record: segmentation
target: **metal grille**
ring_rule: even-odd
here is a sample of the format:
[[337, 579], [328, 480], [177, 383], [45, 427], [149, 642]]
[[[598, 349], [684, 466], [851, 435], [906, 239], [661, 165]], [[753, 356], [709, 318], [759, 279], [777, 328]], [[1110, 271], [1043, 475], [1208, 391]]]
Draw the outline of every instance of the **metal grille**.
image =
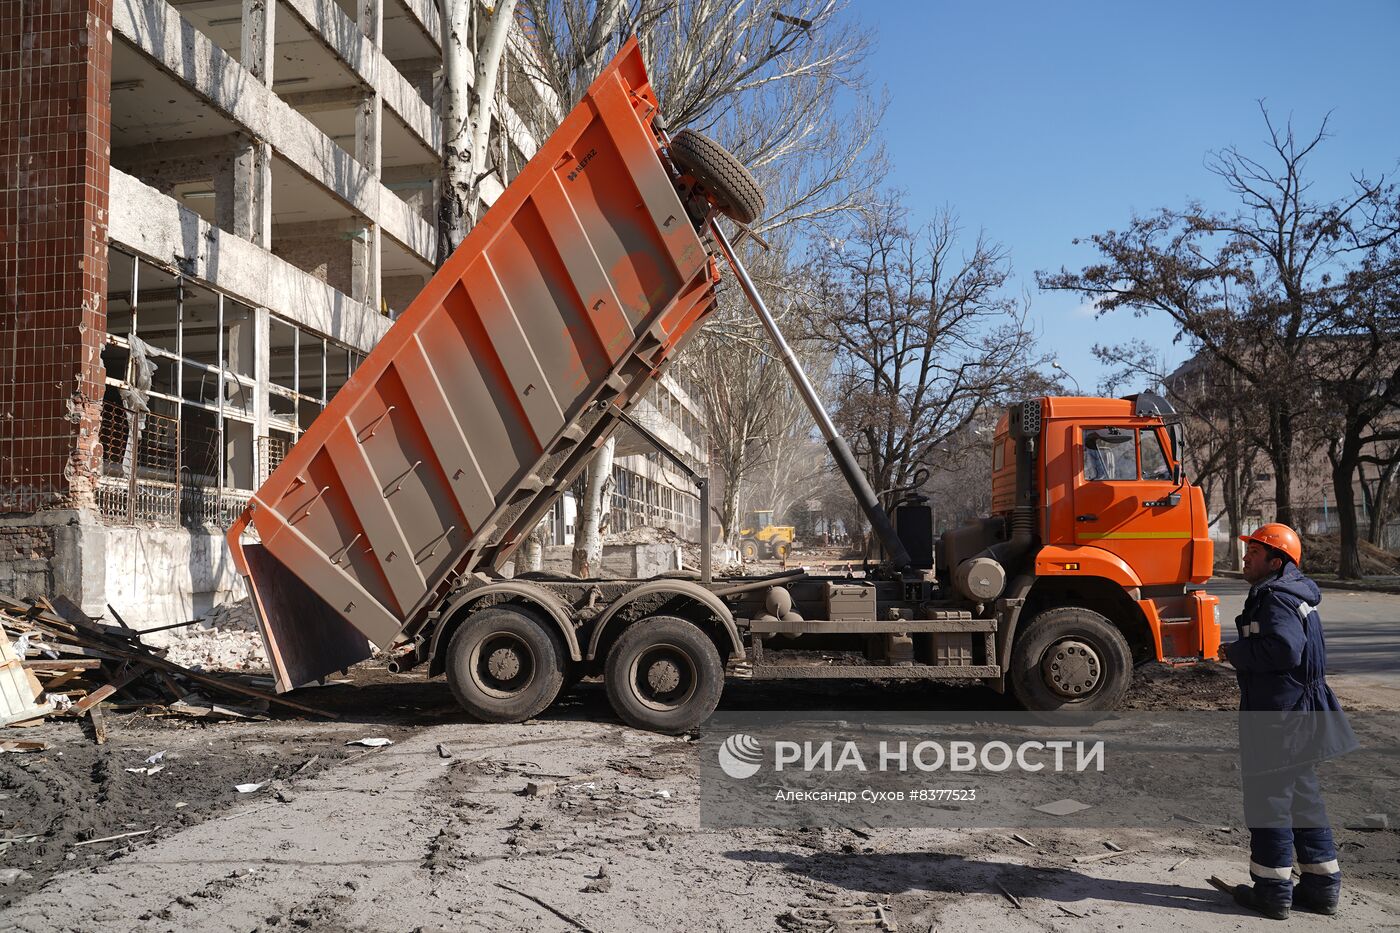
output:
[[181, 464], [180, 424], [177, 419], [152, 413], [139, 413], [107, 398], [103, 405], [100, 433], [103, 453], [103, 473], [96, 495], [99, 512], [109, 521], [126, 523], [183, 524], [189, 526], [212, 525], [227, 527], [247, 505], [247, 494], [224, 492], [217, 484], [217, 461], [211, 461], [211, 451], [196, 451], [192, 457], [199, 463]]
[[259, 485], [264, 482], [283, 460], [290, 449], [291, 442], [288, 438], [277, 436], [263, 436], [258, 439], [258, 445]]

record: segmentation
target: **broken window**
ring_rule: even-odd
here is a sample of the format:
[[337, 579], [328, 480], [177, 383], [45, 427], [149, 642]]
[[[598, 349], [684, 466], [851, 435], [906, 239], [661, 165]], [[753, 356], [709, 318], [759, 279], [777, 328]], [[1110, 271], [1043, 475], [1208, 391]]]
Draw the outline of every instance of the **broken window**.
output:
[[232, 299], [224, 298], [222, 326], [223, 332], [223, 366], [231, 372], [250, 380], [254, 378], [256, 316], [253, 309]]
[[225, 417], [223, 442], [224, 452], [224, 485], [237, 490], [250, 491], [254, 490], [254, 428], [251, 422]]
[[219, 341], [220, 333], [219, 329], [220, 299], [217, 293], [190, 283], [186, 280], [181, 282], [181, 330], [180, 355], [187, 360], [211, 367], [216, 367], [220, 364]]
[[331, 341], [327, 346], [326, 363], [326, 401], [331, 400], [348, 379], [350, 374], [350, 363], [351, 351]]
[[154, 348], [173, 355], [179, 354], [179, 288], [177, 278], [169, 272], [143, 262], [139, 265], [136, 283], [135, 318], [135, 332], [141, 339]]
[[304, 331], [298, 331], [298, 364], [297, 389], [300, 394], [319, 401], [324, 398], [324, 368], [325, 342], [320, 338]]

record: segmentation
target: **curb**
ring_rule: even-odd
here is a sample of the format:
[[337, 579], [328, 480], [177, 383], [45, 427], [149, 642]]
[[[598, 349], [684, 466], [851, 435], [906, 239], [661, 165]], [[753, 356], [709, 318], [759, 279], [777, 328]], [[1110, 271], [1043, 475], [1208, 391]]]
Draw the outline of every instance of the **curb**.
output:
[[[1400, 584], [1380, 583], [1369, 583], [1365, 581], [1354, 581], [1311, 577], [1320, 588], [1375, 593], [1400, 595]], [[1242, 573], [1238, 571], [1218, 570], [1212, 576], [1218, 578], [1243, 579]]]

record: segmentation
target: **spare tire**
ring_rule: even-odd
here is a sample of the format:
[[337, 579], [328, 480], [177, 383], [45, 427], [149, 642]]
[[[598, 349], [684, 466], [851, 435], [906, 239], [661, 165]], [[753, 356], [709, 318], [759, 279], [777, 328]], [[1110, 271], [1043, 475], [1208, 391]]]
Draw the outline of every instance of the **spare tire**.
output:
[[760, 186], [744, 165], [726, 149], [704, 135], [688, 130], [682, 130], [671, 138], [669, 154], [679, 170], [692, 176], [716, 204], [718, 209], [743, 224], [751, 224], [763, 213], [765, 202]]

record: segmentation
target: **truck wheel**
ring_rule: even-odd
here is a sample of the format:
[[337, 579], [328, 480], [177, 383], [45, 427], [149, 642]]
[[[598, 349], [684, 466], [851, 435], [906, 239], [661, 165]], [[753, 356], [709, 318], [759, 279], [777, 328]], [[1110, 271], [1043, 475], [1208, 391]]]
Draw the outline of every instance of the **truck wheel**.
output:
[[682, 130], [670, 138], [670, 156], [680, 170], [695, 177], [697, 182], [716, 202], [719, 210], [744, 224], [751, 224], [762, 214], [765, 204], [761, 189], [754, 177], [738, 159], [717, 143], [705, 136], [690, 130]]
[[455, 632], [449, 644], [446, 671], [449, 685], [458, 702], [473, 716], [487, 723], [519, 722], [534, 716], [552, 704], [562, 690], [567, 653], [551, 622], [525, 606], [501, 605], [473, 614]]
[[605, 687], [612, 707], [625, 722], [637, 728], [673, 734], [690, 730], [708, 718], [716, 707], [724, 685], [724, 669], [717, 649], [707, 635], [691, 622], [673, 616], [654, 616], [631, 625], [613, 645], [605, 661]]
[[749, 539], [740, 540], [739, 551], [741, 559], [745, 561], [754, 561], [758, 559], [759, 555], [759, 548], [756, 541]]
[[773, 558], [779, 560], [786, 560], [789, 555], [791, 550], [791, 546], [789, 542], [785, 540], [774, 540], [771, 544], [771, 549]]
[[1025, 708], [1033, 712], [1070, 711], [1103, 711], [1117, 708], [1130, 684], [1132, 667], [1131, 651], [1123, 634], [1098, 612], [1078, 607], [1061, 607], [1040, 612], [1012, 649], [1010, 674], [1014, 693]]

